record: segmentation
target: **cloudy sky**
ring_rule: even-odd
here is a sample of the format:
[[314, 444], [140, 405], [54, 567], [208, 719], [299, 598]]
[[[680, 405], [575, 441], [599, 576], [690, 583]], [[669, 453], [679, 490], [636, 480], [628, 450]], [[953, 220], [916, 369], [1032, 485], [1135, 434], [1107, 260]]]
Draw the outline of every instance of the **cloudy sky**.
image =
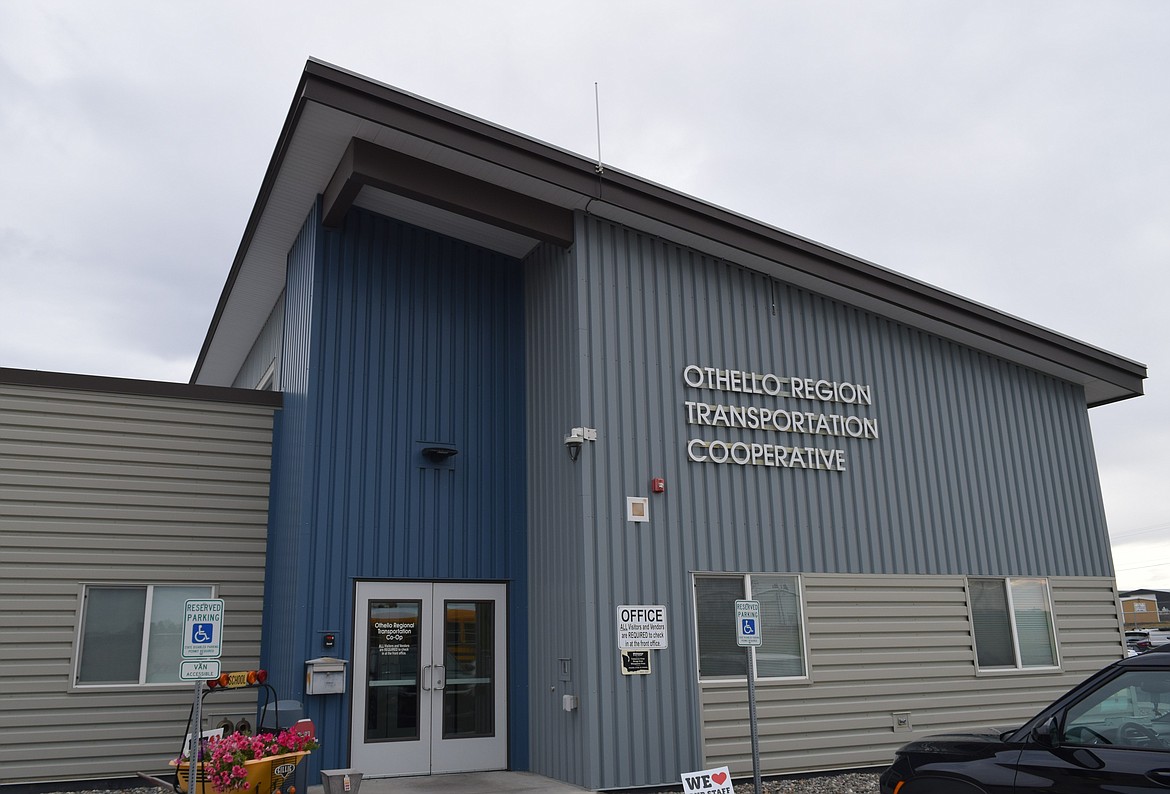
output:
[[774, 0], [767, 2], [364, 2], [26, 2], [0, 0], [0, 366], [187, 382], [306, 59], [315, 57], [581, 154], [597, 155], [594, 83], [600, 87], [601, 152], [605, 162], [1149, 365], [1146, 396], [1091, 411], [1120, 587], [1170, 587], [1170, 477], [1167, 312], [1170, 252], [1170, 2]]

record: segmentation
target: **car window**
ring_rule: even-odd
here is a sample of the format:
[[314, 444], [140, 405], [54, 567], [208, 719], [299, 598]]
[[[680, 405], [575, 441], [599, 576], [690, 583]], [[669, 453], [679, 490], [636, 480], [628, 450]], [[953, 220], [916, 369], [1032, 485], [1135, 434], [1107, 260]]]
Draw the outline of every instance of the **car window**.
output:
[[1170, 749], [1170, 671], [1127, 671], [1096, 688], [1066, 710], [1063, 727], [1062, 743], [1074, 745], [1109, 745], [1120, 747], [1147, 749]]

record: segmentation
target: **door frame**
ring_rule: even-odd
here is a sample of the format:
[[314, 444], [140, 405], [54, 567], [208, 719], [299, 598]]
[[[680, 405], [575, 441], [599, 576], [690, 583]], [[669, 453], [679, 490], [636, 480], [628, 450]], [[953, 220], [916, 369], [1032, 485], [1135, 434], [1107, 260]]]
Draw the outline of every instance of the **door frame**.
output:
[[[353, 607], [353, 636], [352, 683], [349, 702], [349, 744], [350, 766], [358, 764], [369, 778], [463, 772], [509, 769], [508, 634], [508, 582], [471, 580], [355, 580]], [[417, 695], [426, 701], [419, 704], [418, 739], [385, 742], [386, 754], [377, 753], [376, 743], [364, 743], [369, 643], [368, 604], [379, 599], [421, 600], [419, 615], [423, 633], [418, 638], [420, 653]], [[444, 655], [444, 606], [447, 601], [489, 601], [493, 603], [494, 730], [491, 736], [443, 739], [443, 697], [433, 693], [446, 687], [442, 667], [433, 664], [434, 657]], [[423, 645], [430, 651], [423, 655]]]

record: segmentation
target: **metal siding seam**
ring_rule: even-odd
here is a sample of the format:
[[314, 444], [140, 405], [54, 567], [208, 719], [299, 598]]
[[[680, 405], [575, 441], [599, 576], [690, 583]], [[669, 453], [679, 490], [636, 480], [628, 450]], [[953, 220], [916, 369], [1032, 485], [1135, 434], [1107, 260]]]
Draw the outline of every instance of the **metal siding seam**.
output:
[[894, 439], [901, 435], [904, 418], [901, 399], [901, 391], [896, 385], [902, 382], [890, 365], [892, 358], [891, 347], [895, 344], [896, 328], [888, 321], [872, 318], [870, 322], [881, 330], [874, 354], [874, 386], [882, 395], [885, 408], [882, 416], [884, 429], [882, 446], [874, 451], [875, 466], [874, 489], [871, 495], [876, 505], [880, 507], [879, 518], [882, 522], [878, 528], [890, 539], [890, 572], [911, 573], [912, 566], [908, 549], [911, 543], [898, 489], [894, 481]]
[[[941, 414], [945, 405], [938, 390], [939, 379], [946, 366], [946, 351], [937, 337], [922, 336], [922, 389], [924, 393], [924, 445], [923, 456], [936, 481], [934, 487], [926, 489], [929, 506], [924, 528], [926, 534], [935, 538], [945, 535], [962, 537], [953, 523], [947, 520], [947, 504], [954, 496], [954, 487], [951, 475], [951, 463], [954, 459], [953, 450], [949, 455], [944, 452], [944, 432]], [[966, 565], [967, 550], [971, 544], [965, 543], [961, 545], [960, 559], [946, 560], [944, 548], [957, 548], [959, 544], [944, 544], [935, 542], [930, 544], [934, 550], [929, 570], [962, 570]], [[956, 567], [947, 568], [948, 564]]]
[[1074, 429], [1079, 440], [1080, 454], [1076, 457], [1077, 469], [1073, 473], [1073, 481], [1070, 487], [1073, 493], [1090, 495], [1092, 502], [1091, 508], [1092, 516], [1089, 520], [1094, 526], [1094, 531], [1099, 527], [1106, 527], [1106, 532], [1095, 531], [1091, 532], [1086, 528], [1084, 542], [1088, 547], [1093, 558], [1102, 559], [1105, 564], [1100, 570], [1101, 575], [1114, 576], [1115, 572], [1110, 548], [1099, 473], [1097, 468], [1090, 420], [1087, 411], [1079, 410], [1075, 412], [1076, 420]]
[[[1015, 528], [1017, 537], [1024, 539], [1023, 556], [1015, 570], [1031, 576], [1046, 570], [1045, 563], [1046, 552], [1040, 543], [1036, 533], [1027, 531], [1034, 527], [1042, 527], [1046, 524], [1037, 504], [1037, 488], [1023, 486], [1026, 472], [1037, 471], [1034, 446], [1031, 434], [1027, 434], [1027, 417], [1030, 410], [1030, 396], [1026, 388], [1026, 376], [1023, 372], [1009, 372], [1010, 391], [1008, 395], [1009, 405], [1015, 406], [1012, 416], [1016, 444], [1015, 477], [1020, 484], [1020, 508]], [[1005, 365], [1004, 370], [1011, 370]]]
[[[1046, 418], [1049, 423], [1047, 438], [1050, 444], [1062, 447], [1053, 451], [1053, 466], [1062, 463], [1059, 476], [1054, 483], [1056, 503], [1059, 509], [1063, 509], [1064, 555], [1067, 562], [1065, 572], [1069, 575], [1108, 575], [1108, 571], [1101, 571], [1089, 561], [1093, 558], [1088, 542], [1088, 525], [1094, 522], [1095, 517], [1087, 512], [1074, 511], [1069, 515], [1068, 507], [1075, 502], [1072, 482], [1086, 455], [1077, 435], [1072, 429], [1076, 409], [1072, 402], [1078, 390], [1070, 384], [1063, 384], [1062, 397], [1058, 409]], [[1078, 565], [1078, 560], [1085, 560], [1084, 565]]]
[[1023, 557], [1015, 569], [1029, 575], [1037, 575], [1046, 571], [1045, 562], [1047, 555], [1038, 533], [1031, 529], [1044, 527], [1046, 523], [1037, 503], [1040, 483], [1028, 481], [1028, 487], [1023, 486], [1028, 472], [1037, 471], [1032, 434], [1028, 433], [1026, 419], [1031, 407], [1030, 395], [1026, 387], [1029, 375], [1005, 364], [1004, 370], [1009, 370], [1009, 404], [1018, 407], [1012, 413], [1012, 420], [1015, 431], [1016, 444], [1015, 477], [1020, 484], [1020, 509], [1015, 527], [1016, 537], [1024, 538]]
[[[927, 557], [929, 547], [923, 536], [927, 517], [926, 510], [929, 503], [923, 492], [928, 477], [925, 469], [923, 417], [925, 413], [921, 399], [922, 377], [919, 359], [921, 353], [917, 345], [907, 344], [905, 338], [898, 358], [902, 377], [908, 387], [905, 393], [906, 402], [902, 430], [907, 443], [900, 456], [910, 475], [904, 482], [903, 493], [913, 556], [913, 572], [926, 573], [934, 569]], [[915, 331], [904, 335], [916, 341], [920, 338]]]
[[1064, 441], [1055, 432], [1052, 421], [1060, 412], [1057, 384], [1045, 378], [1034, 376], [1032, 380], [1034, 391], [1028, 423], [1036, 446], [1035, 464], [1046, 481], [1046, 486], [1038, 496], [1039, 502], [1038, 506], [1044, 522], [1037, 526], [1050, 541], [1044, 545], [1045, 556], [1041, 570], [1046, 573], [1067, 575], [1073, 573], [1071, 550], [1076, 546], [1068, 535], [1074, 528], [1059, 506], [1058, 496], [1060, 487], [1058, 473], [1060, 469], [1060, 460], [1065, 457], [1055, 448]]
[[1015, 574], [1027, 572], [1034, 556], [1030, 540], [1019, 536], [1020, 529], [1019, 520], [1026, 517], [1028, 512], [1025, 494], [1021, 490], [1018, 430], [1015, 413], [1011, 411], [1014, 389], [1005, 363], [996, 361], [995, 366], [1001, 388], [995, 394], [1000, 422], [1000, 449], [1004, 453], [1001, 459], [1007, 464], [998, 470], [1009, 498], [1001, 502], [1001, 535], [1007, 543], [1016, 537], [1023, 543], [1015, 548], [1005, 545], [997, 563], [999, 571]]
[[[580, 384], [579, 413], [582, 422], [595, 422], [591, 411], [596, 402], [594, 390], [605, 387], [602, 373], [595, 373], [595, 368], [589, 366], [599, 355], [597, 337], [605, 328], [595, 294], [601, 288], [594, 283], [602, 276], [596, 272], [595, 262], [601, 242], [600, 225], [589, 217], [587, 234], [578, 237], [577, 250], [584, 260], [579, 268], [580, 290], [580, 310], [584, 316], [581, 332], [582, 345], [580, 366], [584, 374]], [[588, 642], [596, 638], [596, 630], [589, 627], [597, 625], [596, 604], [600, 587], [598, 581], [598, 561], [589, 552], [590, 545], [597, 542], [595, 507], [598, 491], [594, 460], [586, 458], [580, 468], [582, 499], [582, 590], [583, 612], [582, 629]], [[596, 788], [601, 777], [599, 756], [602, 751], [597, 715], [589, 712], [582, 728], [587, 751], [583, 755], [583, 787]], [[580, 696], [585, 704], [599, 701], [599, 688], [593, 679], [593, 669], [588, 660], [581, 659], [582, 676]]]
[[[952, 518], [954, 526], [966, 537], [974, 538], [979, 531], [972, 484], [980, 478], [971, 478], [974, 456], [969, 421], [973, 413], [969, 402], [971, 393], [961, 385], [969, 368], [969, 358], [962, 349], [956, 349], [952, 361], [953, 366], [944, 372], [945, 391], [950, 411], [948, 447], [959, 464], [954, 473], [955, 497], [952, 501]], [[986, 564], [986, 543], [974, 542], [968, 566], [968, 570], [977, 570]]]
[[[554, 583], [558, 557], [570, 559], [563, 548], [562, 533], [558, 532], [552, 496], [556, 481], [554, 457], [562, 430], [557, 421], [563, 397], [572, 393], [569, 383], [561, 383], [557, 362], [571, 369], [577, 367], [570, 338], [560, 337], [565, 328], [557, 326], [555, 308], [573, 307], [571, 283], [572, 270], [567, 261], [559, 271], [543, 256], [534, 263], [541, 278], [543, 303], [537, 298], [530, 298], [525, 306], [539, 321], [528, 325], [529, 348], [538, 351], [528, 372], [537, 387], [528, 389], [532, 408], [529, 419], [530, 439], [543, 441], [538, 448], [530, 444], [529, 471], [530, 499], [539, 504], [540, 517], [530, 522], [530, 533], [539, 532], [540, 554], [529, 567], [532, 572], [531, 601], [545, 611], [533, 611], [530, 621], [547, 628], [531, 634], [530, 659], [574, 658], [565, 624], [576, 627], [579, 608], [572, 583], [560, 591]], [[571, 769], [570, 730], [555, 728], [555, 698], [532, 698], [531, 744], [533, 751], [533, 770], [568, 776], [572, 780], [580, 781], [581, 769]], [[546, 685], [554, 692], [559, 685], [551, 665], [534, 665], [531, 672], [532, 692], [543, 692]], [[548, 618], [558, 613], [568, 618], [563, 624]], [[572, 321], [576, 313], [564, 312]], [[576, 566], [569, 564], [568, 571], [575, 571]], [[555, 634], [546, 627], [556, 627]]]
[[977, 471], [983, 474], [975, 478], [980, 495], [980, 511], [981, 527], [987, 542], [982, 545], [985, 551], [982, 564], [968, 570], [973, 574], [990, 574], [999, 569], [998, 562], [1002, 557], [1003, 529], [998, 509], [1000, 505], [999, 495], [1001, 490], [991, 464], [995, 438], [991, 428], [996, 427], [988, 376], [992, 368], [990, 360], [969, 351], [967, 355], [974, 372], [973, 394], [975, 398], [972, 415], [978, 417], [979, 425], [975, 428], [974, 447]]
[[[892, 560], [884, 538], [884, 531], [873, 493], [874, 470], [882, 464], [876, 454], [876, 444], [880, 444], [880, 438], [874, 442], [859, 446], [855, 453], [850, 468], [853, 474], [843, 495], [844, 504], [852, 506], [851, 515], [853, 524], [864, 537], [864, 550], [859, 569], [887, 573], [893, 571]], [[850, 309], [851, 326], [844, 317], [842, 321], [851, 344], [848, 359], [848, 370], [858, 382], [874, 383], [872, 370], [863, 359], [858, 340], [859, 328], [863, 328], [872, 321], [867, 317], [863, 317], [856, 310]], [[883, 408], [879, 406], [875, 411], [879, 424], [879, 434], [884, 434], [884, 424], [881, 414]]]

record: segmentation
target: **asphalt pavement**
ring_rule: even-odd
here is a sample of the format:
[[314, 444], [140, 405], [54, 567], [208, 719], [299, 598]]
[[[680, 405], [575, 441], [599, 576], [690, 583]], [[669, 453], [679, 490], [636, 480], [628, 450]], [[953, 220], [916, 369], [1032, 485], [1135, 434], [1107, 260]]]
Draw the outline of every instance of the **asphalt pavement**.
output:
[[351, 791], [345, 792], [336, 770], [326, 770], [331, 776], [329, 791], [321, 782], [309, 785], [307, 794], [580, 794], [589, 790], [560, 781], [527, 772], [507, 771], [443, 774], [411, 777], [363, 778], [355, 784], [351, 776]]

